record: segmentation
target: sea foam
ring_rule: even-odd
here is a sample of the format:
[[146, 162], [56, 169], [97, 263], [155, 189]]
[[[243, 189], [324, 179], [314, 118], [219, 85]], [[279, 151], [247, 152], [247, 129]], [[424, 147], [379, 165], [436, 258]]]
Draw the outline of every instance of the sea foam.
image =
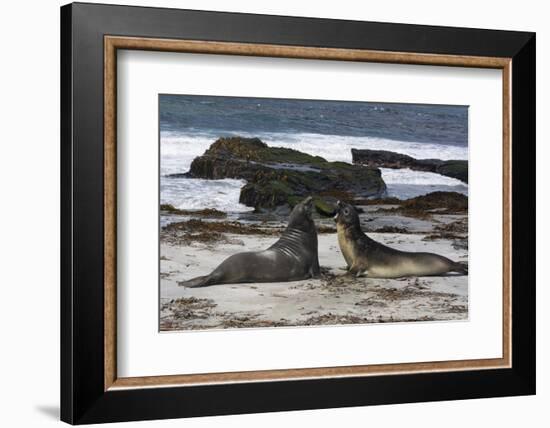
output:
[[240, 190], [246, 183], [246, 181], [233, 179], [213, 180], [186, 178], [173, 178], [163, 177], [161, 180], [161, 204], [170, 204], [179, 209], [192, 210], [198, 210], [208, 208], [213, 208], [225, 212], [231, 212], [236, 213], [252, 211], [252, 208], [239, 203]]

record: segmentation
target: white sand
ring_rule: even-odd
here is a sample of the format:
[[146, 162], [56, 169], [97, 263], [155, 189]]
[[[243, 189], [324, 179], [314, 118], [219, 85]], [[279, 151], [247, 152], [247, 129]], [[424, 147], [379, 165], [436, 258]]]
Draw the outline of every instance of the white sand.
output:
[[[282, 283], [216, 285], [208, 287], [191, 289], [178, 286], [178, 282], [209, 273], [227, 257], [239, 252], [265, 249], [279, 238], [273, 237], [227, 234], [231, 244], [223, 243], [209, 245], [198, 243], [182, 246], [161, 243], [161, 325], [163, 330], [244, 327], [262, 327], [279, 325], [360, 323], [435, 320], [467, 320], [468, 290], [468, 276], [425, 277], [391, 280], [387, 279], [355, 278], [340, 269], [345, 263], [340, 251], [335, 234], [319, 234], [319, 260], [326, 273], [322, 278]], [[410, 234], [370, 233], [372, 238], [387, 245], [404, 250], [433, 252], [457, 261], [467, 261], [467, 250], [454, 249], [450, 240], [422, 241], [424, 235]]]

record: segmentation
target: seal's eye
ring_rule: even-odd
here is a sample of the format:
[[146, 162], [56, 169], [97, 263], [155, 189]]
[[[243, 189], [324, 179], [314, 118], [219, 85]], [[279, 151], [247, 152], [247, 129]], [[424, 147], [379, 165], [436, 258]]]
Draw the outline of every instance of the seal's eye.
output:
[[350, 213], [350, 211], [347, 207], [344, 211], [345, 216], [346, 215], [349, 215]]

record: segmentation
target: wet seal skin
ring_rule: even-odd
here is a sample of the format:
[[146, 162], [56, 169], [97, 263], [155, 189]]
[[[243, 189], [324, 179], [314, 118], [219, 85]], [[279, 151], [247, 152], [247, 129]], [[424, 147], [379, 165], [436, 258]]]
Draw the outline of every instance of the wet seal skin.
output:
[[368, 237], [361, 229], [358, 213], [352, 205], [339, 201], [337, 205], [336, 214], [334, 218], [337, 225], [337, 233], [339, 245], [347, 264], [347, 270], [357, 276], [365, 276], [375, 278], [395, 278], [413, 276], [441, 276], [451, 272], [455, 272], [466, 275], [468, 271], [466, 266], [434, 253], [401, 251], [384, 245]]
[[275, 244], [263, 251], [239, 253], [231, 256], [225, 260], [210, 274], [179, 283], [180, 286], [189, 287], [204, 287], [218, 284], [282, 282], [301, 280], [319, 276], [320, 272], [318, 257], [318, 243], [316, 227], [312, 218], [313, 200], [310, 196], [295, 206], [290, 215], [288, 224], [281, 237]]

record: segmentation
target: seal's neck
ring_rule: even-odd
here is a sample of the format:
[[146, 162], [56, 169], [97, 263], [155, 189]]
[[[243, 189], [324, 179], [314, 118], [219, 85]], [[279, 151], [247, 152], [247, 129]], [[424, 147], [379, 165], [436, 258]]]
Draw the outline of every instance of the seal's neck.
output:
[[293, 220], [290, 221], [285, 230], [286, 231], [293, 231], [291, 230], [299, 231], [305, 233], [309, 233], [313, 231], [315, 231], [315, 225], [312, 219], [300, 219], [299, 221]]
[[361, 228], [359, 224], [351, 224], [347, 223], [337, 222], [337, 231], [346, 232], [362, 232]]
[[359, 223], [349, 224], [337, 223], [337, 230], [338, 234], [344, 234], [352, 238], [352, 239], [356, 239], [362, 236], [362, 237], [366, 238], [367, 242], [376, 242], [370, 238], [361, 228]]

